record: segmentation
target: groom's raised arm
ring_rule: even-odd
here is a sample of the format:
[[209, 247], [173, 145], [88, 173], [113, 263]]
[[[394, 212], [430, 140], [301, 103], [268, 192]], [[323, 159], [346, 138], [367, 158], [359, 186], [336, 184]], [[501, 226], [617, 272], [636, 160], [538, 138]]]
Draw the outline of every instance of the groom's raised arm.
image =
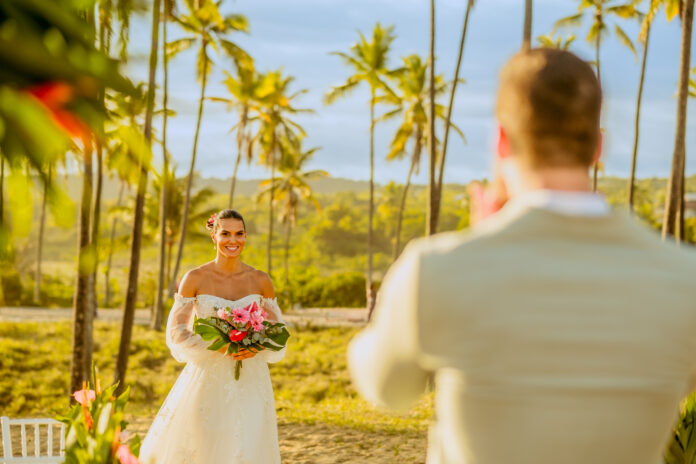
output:
[[421, 357], [418, 339], [418, 326], [420, 267], [420, 255], [415, 246], [409, 246], [398, 260], [390, 269], [381, 287], [371, 323], [351, 343], [348, 350], [348, 361], [354, 383], [358, 391], [370, 402], [393, 408], [405, 408], [411, 405], [425, 389], [428, 372], [422, 368], [419, 361]]

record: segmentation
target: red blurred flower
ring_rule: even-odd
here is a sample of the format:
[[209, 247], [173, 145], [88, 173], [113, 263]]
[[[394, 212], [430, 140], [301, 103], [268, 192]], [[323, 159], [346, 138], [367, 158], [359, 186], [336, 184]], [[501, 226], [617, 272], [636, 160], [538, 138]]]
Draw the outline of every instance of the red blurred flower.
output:
[[247, 335], [247, 331], [241, 331], [234, 329], [230, 331], [229, 336], [230, 340], [233, 342], [241, 341]]
[[55, 122], [61, 127], [72, 137], [87, 141], [90, 135], [90, 130], [78, 117], [65, 107], [68, 104], [73, 100], [75, 93], [74, 88], [70, 85], [64, 82], [49, 82], [27, 89], [27, 92], [38, 100], [42, 105], [46, 107], [51, 114]]

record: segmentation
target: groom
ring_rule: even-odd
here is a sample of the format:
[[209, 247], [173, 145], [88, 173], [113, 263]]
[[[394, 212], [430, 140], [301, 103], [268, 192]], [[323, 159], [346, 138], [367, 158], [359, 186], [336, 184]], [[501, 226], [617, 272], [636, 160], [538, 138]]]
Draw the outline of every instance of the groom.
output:
[[589, 167], [599, 158], [601, 89], [591, 67], [571, 53], [552, 49], [536, 49], [513, 56], [502, 71], [496, 111], [500, 127], [496, 169], [496, 200], [506, 206], [465, 233], [449, 233], [410, 244], [385, 278], [371, 325], [350, 344], [349, 361], [356, 387], [368, 400], [388, 407], [407, 408], [425, 391], [430, 375], [434, 373], [435, 419], [429, 436], [428, 463], [539, 464], [658, 464], [678, 413], [679, 401], [691, 391], [696, 370], [696, 257], [693, 251], [663, 243], [657, 236], [622, 213], [612, 212], [602, 196], [591, 193]]

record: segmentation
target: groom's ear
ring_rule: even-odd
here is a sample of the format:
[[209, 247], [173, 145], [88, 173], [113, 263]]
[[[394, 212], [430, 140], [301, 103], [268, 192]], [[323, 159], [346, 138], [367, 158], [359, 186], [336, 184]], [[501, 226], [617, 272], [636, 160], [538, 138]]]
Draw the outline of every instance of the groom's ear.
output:
[[506, 159], [510, 156], [510, 145], [508, 136], [504, 128], [500, 124], [498, 127], [497, 156], [500, 161]]
[[595, 149], [595, 153], [593, 157], [592, 164], [593, 165], [597, 163], [600, 159], [602, 154], [603, 142], [603, 135], [601, 131], [600, 131], [597, 138], [597, 145]]

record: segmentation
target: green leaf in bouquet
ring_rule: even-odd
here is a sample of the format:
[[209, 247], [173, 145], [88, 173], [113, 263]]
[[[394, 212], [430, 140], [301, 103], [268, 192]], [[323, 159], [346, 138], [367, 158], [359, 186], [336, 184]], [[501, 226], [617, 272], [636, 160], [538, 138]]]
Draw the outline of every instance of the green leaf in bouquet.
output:
[[214, 343], [210, 345], [207, 349], [212, 351], [216, 351], [225, 346], [228, 342], [222, 338], [218, 338]]
[[227, 354], [235, 354], [239, 351], [239, 347], [237, 343], [230, 343], [227, 350]]
[[267, 333], [268, 337], [275, 343], [278, 345], [285, 346], [290, 336], [289, 330], [284, 326], [278, 328], [271, 333]]
[[269, 342], [265, 342], [261, 344], [263, 345], [262, 346], [273, 351], [280, 351], [283, 347], [284, 346], [279, 346]]

